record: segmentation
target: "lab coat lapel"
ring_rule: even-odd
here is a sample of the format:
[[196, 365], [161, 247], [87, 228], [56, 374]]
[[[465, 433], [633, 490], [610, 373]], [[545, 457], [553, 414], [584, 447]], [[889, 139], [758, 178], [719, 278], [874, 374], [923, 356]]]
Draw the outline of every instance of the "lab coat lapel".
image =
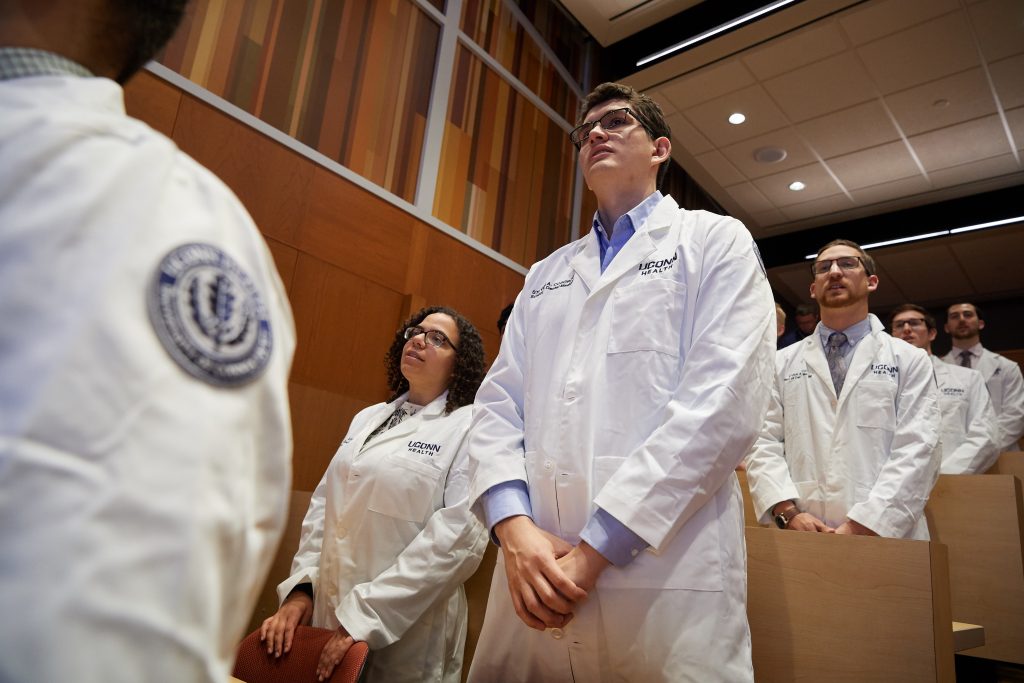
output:
[[595, 288], [601, 275], [600, 266], [600, 246], [596, 232], [592, 230], [582, 242], [579, 249], [570, 261], [570, 266], [576, 274], [583, 282], [588, 292]]
[[863, 338], [857, 346], [852, 357], [843, 386], [843, 390], [839, 398], [840, 409], [852, 391], [853, 386], [858, 383], [868, 370], [876, 356], [878, 349], [877, 331], [872, 323], [872, 332]]
[[828, 366], [824, 351], [820, 342], [817, 330], [816, 330], [799, 342], [804, 345], [803, 356], [807, 367], [827, 388], [834, 397], [835, 391], [830, 372]]
[[[412, 434], [418, 429], [423, 421], [432, 419], [443, 413], [447, 398], [447, 390], [414, 415], [406, 419], [394, 427], [380, 434], [372, 440], [371, 445], [382, 445], [394, 440], [399, 440]], [[376, 423], [370, 431], [377, 427], [392, 414], [398, 404], [398, 399], [394, 402], [389, 404], [389, 410]]]

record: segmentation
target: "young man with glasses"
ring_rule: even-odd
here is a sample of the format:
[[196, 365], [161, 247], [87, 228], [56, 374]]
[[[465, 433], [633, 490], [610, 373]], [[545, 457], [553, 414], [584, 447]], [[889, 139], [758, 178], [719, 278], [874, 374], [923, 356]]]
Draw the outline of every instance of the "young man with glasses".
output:
[[993, 464], [999, 453], [996, 443], [998, 432], [996, 418], [982, 375], [977, 371], [945, 363], [932, 354], [931, 345], [936, 336], [935, 318], [922, 307], [908, 303], [897, 307], [891, 314], [891, 335], [926, 351], [932, 364], [939, 392], [940, 409], [942, 418], [942, 461], [940, 470], [942, 474], [982, 474]]
[[972, 303], [954, 303], [947, 308], [947, 318], [944, 330], [952, 336], [953, 347], [943, 360], [949, 363], [978, 370], [984, 378], [996, 413], [999, 430], [997, 440], [1000, 451], [1016, 451], [1020, 449], [1019, 441], [1024, 435], [1024, 377], [1018, 364], [983, 347], [980, 341], [980, 332], [985, 326], [983, 312]]
[[814, 334], [778, 352], [774, 391], [763, 430], [746, 462], [752, 499], [760, 521], [791, 530], [928, 539], [928, 528], [922, 511], [939, 472], [939, 398], [931, 364], [925, 352], [885, 333], [882, 323], [868, 312], [868, 296], [879, 286], [873, 259], [855, 243], [837, 239], [820, 250], [811, 268], [810, 294], [820, 306], [821, 320]]
[[604, 83], [586, 98], [580, 124], [570, 135], [586, 182], [599, 205], [589, 234], [534, 265], [515, 304], [498, 358], [477, 395], [470, 445], [473, 500], [502, 549], [470, 675], [470, 681], [752, 680], [749, 628], [746, 621], [742, 502], [734, 471], [761, 427], [771, 382], [776, 322], [772, 296], [752, 238], [738, 220], [683, 208], [656, 190], [671, 153], [670, 133], [658, 104], [625, 86]]

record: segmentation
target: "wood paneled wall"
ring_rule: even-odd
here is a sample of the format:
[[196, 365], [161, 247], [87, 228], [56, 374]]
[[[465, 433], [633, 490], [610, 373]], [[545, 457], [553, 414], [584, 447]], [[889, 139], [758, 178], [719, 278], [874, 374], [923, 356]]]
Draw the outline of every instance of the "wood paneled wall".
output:
[[293, 489], [314, 490], [357, 410], [388, 397], [383, 359], [395, 330], [410, 312], [424, 305], [443, 304], [459, 310], [479, 328], [489, 363], [496, 355], [500, 341], [495, 324], [500, 310], [515, 298], [523, 283], [523, 276], [480, 253], [150, 73], [143, 72], [126, 87], [127, 111], [173, 139], [180, 148], [220, 177], [237, 194], [263, 232], [285, 284], [294, 312], [298, 341], [290, 385], [295, 450]]

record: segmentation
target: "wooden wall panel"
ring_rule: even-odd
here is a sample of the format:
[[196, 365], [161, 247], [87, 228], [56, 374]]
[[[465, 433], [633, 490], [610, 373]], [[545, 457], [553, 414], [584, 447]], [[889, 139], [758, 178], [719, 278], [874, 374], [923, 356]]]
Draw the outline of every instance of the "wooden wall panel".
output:
[[182, 99], [182, 93], [175, 87], [143, 70], [131, 80], [125, 91], [125, 106], [128, 114], [145, 122], [151, 127], [167, 136], [172, 137], [179, 106]]
[[238, 196], [264, 234], [296, 247], [296, 236], [310, 197], [314, 166], [311, 161], [212, 107], [186, 95], [182, 102], [173, 140], [186, 152], [222, 179]]
[[273, 257], [274, 261], [287, 293], [290, 297], [294, 272], [299, 252], [295, 249], [285, 244], [274, 239], [267, 238], [266, 241]]
[[[316, 388], [292, 381], [289, 388], [293, 429], [294, 450], [293, 461], [293, 488], [313, 490], [321, 479], [347, 431], [352, 419], [360, 410], [387, 397], [383, 388], [378, 397], [371, 399], [361, 396], [352, 396]], [[377, 370], [381, 387], [386, 383], [382, 364], [380, 368], [370, 366], [367, 370]]]
[[369, 404], [385, 398], [383, 358], [399, 325], [403, 301], [403, 295], [301, 252], [294, 273], [291, 300], [296, 323], [298, 342], [291, 380], [344, 395], [364, 397]]

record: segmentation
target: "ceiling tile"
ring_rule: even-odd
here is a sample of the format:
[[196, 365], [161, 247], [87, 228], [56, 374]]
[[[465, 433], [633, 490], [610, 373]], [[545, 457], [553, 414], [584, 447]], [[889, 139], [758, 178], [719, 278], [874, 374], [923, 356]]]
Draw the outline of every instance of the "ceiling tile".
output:
[[886, 102], [904, 133], [909, 136], [977, 118], [996, 112], [996, 106], [984, 71], [980, 67], [972, 69], [888, 96]]
[[781, 211], [790, 220], [797, 220], [829, 214], [854, 208], [854, 204], [844, 193], [838, 193], [830, 196], [782, 207]]
[[878, 100], [870, 101], [830, 114], [800, 123], [796, 126], [807, 142], [822, 158], [834, 157], [868, 147], [899, 139], [898, 131], [892, 124], [884, 109]]
[[904, 293], [902, 289], [890, 275], [887, 268], [880, 263], [876, 263], [877, 267], [876, 272], [879, 279], [879, 287], [869, 296], [869, 306], [872, 311], [890, 308], [908, 301], [909, 297]]
[[739, 60], [730, 60], [700, 69], [690, 74], [677, 78], [662, 86], [660, 90], [676, 109], [680, 111], [701, 103], [754, 84], [755, 79]]
[[969, 11], [975, 33], [983, 54], [986, 60], [993, 61], [1024, 52], [1024, 3], [1019, 0], [989, 0], [970, 6]]
[[[874, 254], [877, 263], [883, 266], [890, 281], [906, 295], [906, 301], [899, 303], [915, 303], [951, 299], [973, 290], [960, 266], [954, 258], [946, 240], [936, 242], [928, 242], [885, 249]], [[916, 228], [908, 225], [908, 231], [913, 232]]]
[[875, 95], [875, 89], [861, 65], [851, 53], [845, 52], [766, 81], [763, 85], [792, 122], [804, 121], [872, 99]]
[[[755, 178], [775, 174], [788, 169], [813, 163], [817, 160], [792, 128], [784, 128], [728, 146], [721, 151], [747, 178]], [[768, 164], [756, 161], [753, 153], [761, 147], [779, 147], [787, 152], [786, 158], [779, 162]]]
[[[820, 163], [815, 163], [752, 181], [776, 207], [783, 207], [836, 194], [842, 191]], [[791, 191], [788, 185], [797, 180], [804, 182], [806, 186], [803, 191]]]
[[965, 15], [960, 11], [948, 14], [928, 22], [859, 47], [857, 51], [868, 71], [882, 93], [891, 93], [977, 66], [979, 62], [978, 52], [969, 32], [965, 30]]
[[1020, 107], [1006, 112], [1007, 121], [1014, 139], [1016, 150], [1024, 150], [1024, 107]]
[[772, 204], [757, 187], [750, 183], [742, 183], [726, 188], [730, 196], [736, 201], [750, 214], [771, 210], [775, 208]]
[[833, 22], [821, 22], [779, 39], [774, 40], [743, 55], [742, 60], [758, 79], [764, 80], [833, 55], [845, 49], [845, 43], [837, 25]]
[[1024, 54], [1013, 57], [990, 64], [989, 68], [995, 87], [996, 92], [1004, 109], [1009, 109], [1024, 106], [1024, 59]]
[[929, 176], [934, 186], [938, 188], [964, 184], [983, 179], [1015, 173], [1021, 169], [1012, 153], [1002, 155], [960, 165], [931, 172]]
[[[684, 110], [686, 118], [718, 148], [748, 138], [788, 125], [785, 117], [768, 96], [760, 85], [754, 85]], [[728, 116], [734, 112], [740, 112], [746, 115], [746, 121], [738, 126], [728, 122]]]
[[909, 141], [925, 168], [929, 172], [1011, 152], [1000, 118], [995, 115], [982, 118], [912, 137]]
[[780, 224], [787, 221], [784, 215], [778, 209], [768, 209], [770, 210], [753, 213], [752, 218], [760, 227], [768, 227]]
[[970, 279], [978, 290], [989, 293], [1018, 292], [1022, 289], [1020, 267], [1021, 244], [1024, 240], [1024, 226], [1013, 226], [1008, 228], [976, 233], [976, 238], [957, 245], [954, 249], [956, 257], [965, 268], [970, 275]]
[[[792, 292], [796, 299], [786, 298], [790, 303], [795, 305], [801, 303], [813, 303], [808, 290], [812, 281], [809, 260], [804, 263], [795, 264], [769, 269], [769, 279], [775, 291], [787, 291]], [[802, 254], [794, 258], [803, 258]]]
[[903, 141], [897, 141], [826, 160], [828, 166], [848, 190], [852, 190], [920, 174], [920, 171]]
[[743, 174], [739, 172], [733, 164], [729, 161], [719, 151], [713, 150], [695, 157], [697, 162], [703, 166], [706, 171], [710, 173], [715, 180], [723, 187], [746, 181], [746, 179]]
[[645, 94], [654, 100], [661, 108], [665, 116], [667, 117], [678, 113], [678, 111], [670, 99], [659, 89], [652, 88], [645, 91]]
[[672, 133], [671, 137], [674, 145], [679, 147], [694, 155], [714, 149], [713, 145], [680, 114], [666, 116], [666, 120]]
[[933, 189], [933, 185], [923, 176], [918, 174], [897, 180], [852, 190], [851, 193], [858, 206], [866, 206], [886, 201], [927, 192]]
[[864, 4], [840, 15], [839, 22], [855, 46], [866, 43], [957, 9], [959, 5], [958, 0], [883, 0]]

